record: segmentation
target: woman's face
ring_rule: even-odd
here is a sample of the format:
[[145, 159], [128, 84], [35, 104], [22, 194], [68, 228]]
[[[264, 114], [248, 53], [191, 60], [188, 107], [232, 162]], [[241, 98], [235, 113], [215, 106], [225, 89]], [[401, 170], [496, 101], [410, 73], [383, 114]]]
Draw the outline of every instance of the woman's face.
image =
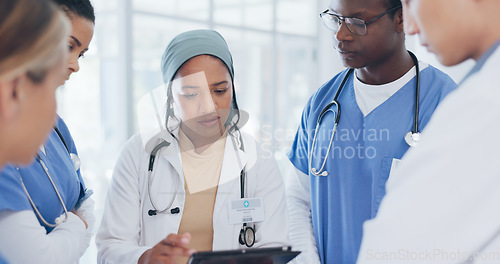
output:
[[190, 59], [181, 67], [174, 78], [172, 85], [172, 91], [174, 107], [177, 117], [181, 119], [183, 131], [189, 136], [202, 136], [206, 138], [219, 137], [222, 135], [225, 123], [228, 118], [231, 107], [232, 93], [232, 84], [231, 76], [226, 66], [220, 59], [207, 55], [201, 55]]
[[67, 52], [66, 47], [61, 46], [63, 55], [55, 66], [49, 69], [42, 83], [34, 83], [25, 75], [19, 79], [19, 91], [18, 95], [19, 105], [19, 114], [16, 118], [15, 134], [11, 136], [18, 138], [17, 143], [18, 147], [13, 149], [13, 162], [24, 164], [31, 162], [34, 155], [38, 149], [45, 141], [48, 134], [54, 126], [56, 119], [56, 98], [55, 94], [56, 88], [63, 84], [66, 76], [66, 71]]
[[72, 26], [72, 30], [71, 35], [68, 42], [69, 46], [69, 53], [68, 64], [67, 69], [66, 80], [69, 79], [70, 75], [75, 72], [79, 72], [79, 63], [78, 61], [85, 53], [88, 50], [90, 42], [92, 38], [94, 30], [94, 25], [92, 21], [77, 15], [71, 14], [70, 19]]

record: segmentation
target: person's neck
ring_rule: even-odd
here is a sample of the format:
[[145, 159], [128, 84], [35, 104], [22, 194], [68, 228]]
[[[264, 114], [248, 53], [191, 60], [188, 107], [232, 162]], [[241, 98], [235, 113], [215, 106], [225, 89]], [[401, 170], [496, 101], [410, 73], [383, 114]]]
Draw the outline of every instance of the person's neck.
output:
[[389, 83], [394, 81], [400, 78], [410, 70], [414, 65], [413, 60], [404, 46], [394, 52], [385, 60], [375, 65], [371, 65], [361, 68], [355, 70], [357, 78], [362, 82], [366, 84], [375, 85], [379, 85]]
[[[7, 157], [6, 148], [2, 148], [1, 150], [0, 148], [0, 172], [2, 171], [3, 167], [3, 166], [7, 164], [7, 160], [6, 155]], [[2, 143], [2, 146], [5, 146], [4, 142], [1, 142], [0, 143]], [[2, 136], [3, 134], [0, 133]]]
[[[471, 58], [477, 61], [496, 43], [500, 40], [500, 28], [495, 29], [498, 32], [485, 33], [484, 35], [478, 43], [478, 45], [471, 56]], [[498, 23], [500, 24], [500, 20]]]
[[475, 13], [477, 18], [476, 21], [480, 24], [475, 25], [479, 31], [476, 36], [477, 36], [474, 43], [477, 43], [477, 45], [470, 56], [473, 59], [477, 61], [483, 55], [498, 41], [500, 40], [500, 27], [497, 25], [500, 25], [500, 17], [498, 14], [498, 10], [500, 10], [500, 1], [496, 0], [487, 0], [476, 3], [478, 9]]
[[208, 137], [203, 135], [201, 135], [188, 128], [188, 127], [183, 124], [181, 124], [181, 128], [180, 128], [182, 131], [191, 142], [193, 144], [195, 153], [199, 154], [206, 150], [208, 148], [223, 135], [223, 130], [221, 129], [220, 133], [217, 134], [213, 136]]

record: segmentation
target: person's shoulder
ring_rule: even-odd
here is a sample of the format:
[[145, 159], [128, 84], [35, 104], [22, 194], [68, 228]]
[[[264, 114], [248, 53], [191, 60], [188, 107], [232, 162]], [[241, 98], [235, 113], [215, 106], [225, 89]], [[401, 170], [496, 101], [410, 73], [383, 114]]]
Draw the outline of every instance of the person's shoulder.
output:
[[253, 135], [245, 131], [241, 131], [241, 133], [244, 143], [255, 144], [259, 144], [256, 139]]
[[264, 142], [261, 142], [248, 132], [241, 132], [242, 137], [244, 146], [244, 151], [246, 155], [246, 169], [255, 168], [264, 168], [270, 166], [275, 166], [276, 164], [272, 150], [269, 146], [271, 145]]
[[326, 92], [330, 92], [333, 88], [334, 89], [336, 90], [340, 84], [340, 83], [348, 73], [349, 69], [345, 69], [337, 74], [332, 78], [326, 82], [322, 85], [320, 87], [316, 92], [315, 95], [317, 94], [321, 94]]
[[[54, 129], [49, 136], [52, 137], [56, 137], [66, 146], [64, 147], [69, 149], [67, 150], [72, 153], [78, 154], [78, 152], [73, 138], [67, 125], [63, 119], [58, 115], [55, 127], [57, 131]], [[59, 133], [56, 132], [59, 131]]]
[[[173, 135], [169, 131], [165, 130], [159, 130], [155, 129], [136, 133], [131, 136], [124, 144], [121, 151], [123, 154], [127, 153], [133, 156], [148, 155], [156, 148], [161, 144], [164, 144], [161, 146], [172, 147], [177, 147], [177, 142]], [[173, 131], [172, 133], [177, 134], [177, 131]]]
[[[76, 152], [76, 147], [72, 136], [67, 125], [63, 119], [58, 115], [57, 118], [56, 124], [55, 126], [60, 133], [63, 138], [64, 142], [66, 143], [69, 148], [71, 152]], [[54, 131], [51, 132], [54, 133]]]
[[126, 149], [134, 151], [134, 152], [139, 151], [144, 151], [146, 146], [146, 141], [150, 139], [151, 134], [150, 136], [148, 133], [136, 133], [130, 137], [123, 145], [123, 149]]
[[56, 123], [56, 127], [66, 138], [66, 134], [67, 135], [71, 137], [71, 135], [68, 127], [64, 120], [63, 120], [58, 114]]
[[346, 76], [349, 70], [350, 69], [345, 69], [337, 74], [332, 78], [319, 87], [316, 91], [310, 98], [307, 104], [309, 106], [314, 108], [315, 104], [320, 103], [322, 103], [325, 99], [329, 100], [333, 99], [335, 93], [339, 87], [342, 81]]
[[457, 86], [456, 82], [447, 74], [446, 73], [430, 64], [427, 64], [427, 67], [420, 72], [427, 78], [431, 77], [434, 81], [438, 81], [448, 83]]
[[444, 96], [457, 88], [457, 84], [449, 75], [437, 68], [432, 65], [428, 64], [421, 72], [421, 76], [420, 85], [422, 93], [427, 94], [425, 93], [434, 94], [441, 94]]
[[[240, 131], [243, 141], [245, 152], [250, 153], [250, 154], [259, 156], [260, 153], [264, 151], [263, 146], [255, 137], [255, 136], [249, 133], [244, 131]], [[235, 135], [233, 132], [233, 136], [238, 140], [239, 140], [237, 135], [238, 133], [239, 132], [235, 132]]]

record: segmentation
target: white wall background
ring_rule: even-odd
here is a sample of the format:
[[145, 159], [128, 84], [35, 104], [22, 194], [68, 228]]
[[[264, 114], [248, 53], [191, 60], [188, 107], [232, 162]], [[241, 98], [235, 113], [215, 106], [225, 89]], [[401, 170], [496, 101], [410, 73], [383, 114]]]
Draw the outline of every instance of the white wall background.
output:
[[[151, 90], [161, 85], [160, 60], [163, 51], [172, 37], [186, 30], [201, 28], [208, 28], [220, 31], [227, 40], [235, 61], [235, 81], [240, 108], [250, 113], [250, 120], [244, 129], [257, 137], [268, 151], [279, 161], [283, 174], [287, 170], [285, 157], [298, 125], [303, 107], [309, 97], [320, 85], [328, 80], [343, 68], [339, 58], [332, 47], [331, 32], [322, 26], [318, 14], [328, 7], [328, 0], [105, 0], [93, 0], [96, 11], [96, 30], [89, 52], [81, 62], [81, 71], [73, 76], [59, 92], [59, 112], [68, 124], [79, 150], [82, 163], [82, 172], [88, 187], [94, 189], [98, 221], [102, 214], [105, 197], [114, 164], [121, 147], [130, 136], [139, 131], [136, 108], [138, 101]], [[450, 74], [458, 83], [471, 66], [471, 62], [450, 68], [442, 67], [433, 56], [420, 47], [416, 37], [407, 37], [408, 48], [414, 51], [421, 60], [428, 62]], [[80, 263], [95, 263], [96, 249], [93, 242]]]

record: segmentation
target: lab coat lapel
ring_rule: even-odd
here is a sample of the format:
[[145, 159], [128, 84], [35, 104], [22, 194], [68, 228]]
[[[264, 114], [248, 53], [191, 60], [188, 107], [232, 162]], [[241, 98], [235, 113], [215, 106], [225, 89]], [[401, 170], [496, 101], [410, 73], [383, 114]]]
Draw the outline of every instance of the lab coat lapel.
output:
[[221, 214], [221, 211], [231, 199], [240, 199], [240, 173], [241, 171], [247, 163], [247, 155], [240, 148], [239, 138], [233, 135], [237, 133], [230, 133], [226, 140], [224, 157], [221, 172], [214, 211], [214, 223], [219, 222], [215, 219], [228, 214]]
[[163, 152], [161, 153], [161, 157], [166, 159], [174, 168], [177, 174], [177, 175], [182, 176], [183, 174], [181, 160], [181, 155], [179, 146], [177, 140], [173, 140], [175, 141], [172, 141], [170, 146]]
[[[155, 163], [160, 159], [165, 159], [172, 165], [179, 176], [183, 176], [182, 169], [180, 149], [178, 142], [178, 140], [171, 135], [166, 130], [162, 130], [150, 138], [148, 142], [146, 143], [145, 150], [150, 154], [154, 147], [162, 141], [166, 141], [170, 143], [169, 147], [162, 148], [157, 154]], [[179, 129], [177, 128], [171, 132], [178, 138]]]

